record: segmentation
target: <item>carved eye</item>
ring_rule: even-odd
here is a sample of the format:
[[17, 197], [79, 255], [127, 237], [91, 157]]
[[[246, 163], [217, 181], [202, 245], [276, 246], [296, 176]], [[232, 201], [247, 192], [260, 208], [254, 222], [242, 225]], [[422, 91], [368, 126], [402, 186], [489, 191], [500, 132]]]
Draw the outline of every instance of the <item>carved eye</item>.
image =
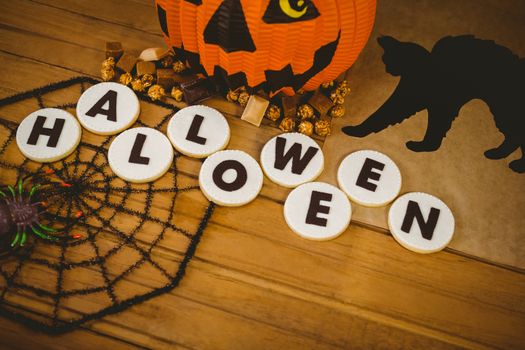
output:
[[319, 12], [311, 0], [271, 0], [263, 17], [263, 21], [268, 24], [285, 23], [289, 23], [310, 20], [319, 16]]

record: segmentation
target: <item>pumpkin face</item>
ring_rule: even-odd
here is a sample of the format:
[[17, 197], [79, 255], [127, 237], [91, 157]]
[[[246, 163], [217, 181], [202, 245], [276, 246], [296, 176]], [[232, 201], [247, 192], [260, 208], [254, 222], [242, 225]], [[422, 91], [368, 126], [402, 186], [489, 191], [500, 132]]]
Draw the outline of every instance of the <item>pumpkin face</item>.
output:
[[376, 0], [156, 0], [159, 20], [169, 46], [173, 47], [178, 55], [185, 58], [191, 67], [213, 77], [220, 86], [231, 89], [244, 85], [256, 90], [263, 89], [272, 94], [282, 91], [290, 96], [300, 89], [315, 90], [321, 83], [331, 81], [351, 66], [366, 43], [373, 25], [376, 4]]

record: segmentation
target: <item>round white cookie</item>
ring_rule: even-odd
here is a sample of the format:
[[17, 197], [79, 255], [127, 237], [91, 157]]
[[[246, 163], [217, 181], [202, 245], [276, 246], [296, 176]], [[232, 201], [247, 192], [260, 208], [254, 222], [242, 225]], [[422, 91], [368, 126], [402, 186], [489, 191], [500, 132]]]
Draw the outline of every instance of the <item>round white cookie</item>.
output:
[[352, 211], [350, 202], [345, 194], [338, 188], [329, 184], [320, 182], [312, 182], [301, 185], [290, 192], [285, 202], [284, 209], [284, 216], [288, 225], [295, 233], [304, 238], [312, 240], [327, 240], [332, 239], [340, 235], [348, 226], [350, 222]]
[[240, 206], [251, 202], [259, 193], [262, 187], [263, 181], [263, 174], [258, 162], [245, 152], [237, 150], [227, 150], [217, 152], [210, 156], [203, 162], [199, 175], [199, 181], [200, 189], [209, 200], [217, 204], [227, 206]]
[[350, 154], [342, 161], [338, 169], [337, 178], [339, 186], [349, 197], [353, 201], [364, 206], [376, 207], [386, 205], [396, 198], [400, 191], [402, 182], [400, 170], [391, 158], [379, 152], [371, 150], [362, 150]]
[[194, 105], [182, 109], [175, 113], [168, 123], [167, 134], [174, 147], [181, 153], [194, 158], [204, 158], [227, 147], [230, 137], [230, 129], [225, 117], [218, 111], [212, 108], [201, 105]]
[[81, 95], [78, 101], [76, 110], [77, 116], [82, 126], [93, 133], [101, 135], [113, 135], [121, 132], [127, 129], [133, 125], [137, 119], [140, 113], [140, 104], [138, 99], [134, 92], [127, 86], [113, 82], [104, 82], [92, 86]]
[[109, 148], [108, 155], [108, 161], [111, 168], [116, 175], [123, 179], [131, 182], [140, 183], [150, 182], [159, 178], [167, 172], [171, 166], [173, 161], [174, 153], [172, 146], [167, 137], [162, 133], [154, 129], [145, 127], [138, 127], [127, 130], [116, 137], [112, 142]]
[[33, 161], [44, 163], [45, 162], [53, 162], [64, 158], [71, 154], [76, 148], [80, 142], [82, 133], [81, 128], [75, 117], [66, 111], [55, 108], [45, 108], [36, 111], [28, 115], [20, 124], [17, 129], [16, 138], [17, 145], [22, 154]]
[[391, 233], [398, 243], [404, 247], [415, 252], [422, 253], [430, 253], [439, 251], [446, 247], [453, 237], [455, 226], [455, 222], [453, 214], [446, 204], [438, 198], [429, 194], [418, 192], [411, 192], [399, 197], [392, 205], [388, 214], [388, 222]]
[[270, 180], [282, 186], [292, 188], [296, 187], [301, 184], [315, 180], [322, 173], [324, 166], [324, 157], [322, 151], [316, 142], [311, 138], [303, 134], [294, 132], [281, 134], [271, 139], [266, 143], [261, 152], [261, 164], [265, 173]]

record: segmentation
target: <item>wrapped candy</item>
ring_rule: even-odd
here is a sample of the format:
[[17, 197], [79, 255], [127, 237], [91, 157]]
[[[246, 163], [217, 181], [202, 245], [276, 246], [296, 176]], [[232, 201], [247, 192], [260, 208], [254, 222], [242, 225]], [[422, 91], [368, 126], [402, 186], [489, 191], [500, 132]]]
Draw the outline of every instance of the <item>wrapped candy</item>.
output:
[[239, 91], [237, 90], [229, 90], [226, 96], [226, 99], [230, 102], [237, 102], [239, 97]]
[[127, 72], [119, 76], [119, 82], [124, 85], [128, 85], [132, 82], [133, 78], [131, 74], [132, 73]]
[[159, 85], [152, 85], [148, 90], [148, 96], [153, 100], [160, 100], [165, 95], [165, 91], [163, 87]]
[[186, 66], [184, 62], [180, 61], [175, 61], [172, 66], [173, 70], [177, 73], [181, 73], [186, 70]]
[[325, 119], [320, 119], [322, 120], [317, 120], [315, 123], [315, 133], [320, 136], [326, 136], [330, 135], [331, 131], [331, 128], [330, 121]]
[[281, 114], [281, 110], [277, 105], [271, 104], [267, 109], [265, 115], [265, 117], [273, 121], [277, 121], [279, 119]]
[[337, 89], [330, 93], [330, 98], [334, 104], [343, 104], [344, 102], [344, 96], [343, 96], [339, 93], [338, 93]]
[[242, 106], [245, 107], [247, 104], [250, 97], [250, 95], [249, 93], [245, 91], [241, 91], [239, 94], [237, 102]]
[[171, 95], [177, 102], [181, 102], [183, 99], [184, 95], [182, 89], [181, 89], [178, 87], [173, 87], [171, 91]]
[[345, 109], [344, 105], [340, 104], [337, 104], [330, 109], [329, 113], [330, 117], [335, 118], [339, 118], [345, 115]]
[[279, 125], [279, 129], [284, 132], [290, 132], [294, 130], [295, 128], [295, 121], [293, 118], [285, 117], [287, 118], [283, 118], [283, 119]]
[[302, 104], [304, 105], [300, 105], [297, 110], [297, 115], [300, 119], [304, 120], [306, 119], [310, 119], [314, 117], [314, 111], [312, 107], [308, 104]]
[[137, 92], [142, 92], [146, 89], [145, 88], [144, 84], [141, 79], [136, 79], [132, 81], [131, 84], [132, 89]]
[[146, 74], [144, 74], [141, 78], [141, 80], [146, 88], [152, 85], [154, 81], [154, 76], [148, 73]]
[[114, 78], [115, 74], [115, 70], [112, 68], [102, 68], [101, 71], [101, 77], [103, 81], [110, 81]]
[[298, 126], [298, 132], [308, 136], [311, 136], [313, 132], [314, 126], [311, 121], [304, 120], [300, 122], [300, 123]]
[[115, 61], [114, 57], [107, 57], [102, 63], [102, 69], [113, 69], [115, 66]]

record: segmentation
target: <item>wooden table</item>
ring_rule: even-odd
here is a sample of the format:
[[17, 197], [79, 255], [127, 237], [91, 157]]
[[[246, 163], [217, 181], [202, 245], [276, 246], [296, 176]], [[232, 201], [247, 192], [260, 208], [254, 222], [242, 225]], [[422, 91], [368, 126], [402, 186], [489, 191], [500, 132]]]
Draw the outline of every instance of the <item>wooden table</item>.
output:
[[[355, 223], [339, 238], [329, 242], [319, 243], [301, 240], [288, 229], [282, 215], [282, 205], [288, 191], [266, 181], [262, 193], [252, 204], [238, 208], [217, 208], [182, 284], [171, 292], [115, 315], [89, 323], [75, 331], [58, 336], [50, 336], [30, 330], [11, 320], [0, 318], [0, 343], [3, 348], [104, 349], [137, 348], [282, 349], [298, 348], [395, 349], [457, 348], [525, 348], [525, 273], [449, 250], [427, 256], [418, 255], [401, 248], [387, 232], [379, 232]], [[80, 74], [98, 77], [105, 41], [121, 41], [126, 48], [135, 50], [164, 45], [152, 0], [99, 0], [95, 1], [53, 0], [4, 1], [0, 15], [0, 98]], [[257, 157], [263, 143], [279, 131], [272, 126], [255, 128], [239, 120], [241, 109], [218, 98], [208, 102], [228, 115], [232, 130], [231, 148], [241, 148]]]

